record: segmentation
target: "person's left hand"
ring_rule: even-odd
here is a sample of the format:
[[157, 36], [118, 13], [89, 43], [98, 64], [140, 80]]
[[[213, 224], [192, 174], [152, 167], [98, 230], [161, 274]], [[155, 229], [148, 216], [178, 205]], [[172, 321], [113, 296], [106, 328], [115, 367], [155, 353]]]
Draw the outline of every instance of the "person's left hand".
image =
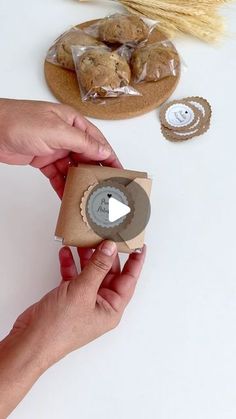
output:
[[65, 179], [69, 165], [77, 164], [78, 162], [93, 163], [103, 162], [104, 165], [118, 168], [122, 167], [117, 157], [108, 142], [99, 130], [72, 107], [66, 105], [44, 102], [2, 99], [0, 99], [0, 162], [10, 164], [21, 165], [25, 165], [29, 164], [41, 170], [46, 177], [48, 177], [53, 187], [57, 192], [60, 197], [62, 197], [65, 183]]

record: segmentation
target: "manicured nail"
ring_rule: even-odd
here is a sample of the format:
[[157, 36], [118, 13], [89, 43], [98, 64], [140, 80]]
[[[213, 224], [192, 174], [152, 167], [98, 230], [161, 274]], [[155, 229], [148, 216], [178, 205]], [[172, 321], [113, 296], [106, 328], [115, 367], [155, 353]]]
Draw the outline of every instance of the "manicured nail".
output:
[[99, 156], [104, 159], [109, 157], [111, 154], [111, 148], [108, 146], [100, 145], [99, 148], [98, 153], [99, 151]]
[[100, 249], [102, 252], [103, 253], [108, 256], [112, 256], [114, 253], [117, 247], [116, 248], [116, 243], [111, 241], [105, 241], [101, 244]]

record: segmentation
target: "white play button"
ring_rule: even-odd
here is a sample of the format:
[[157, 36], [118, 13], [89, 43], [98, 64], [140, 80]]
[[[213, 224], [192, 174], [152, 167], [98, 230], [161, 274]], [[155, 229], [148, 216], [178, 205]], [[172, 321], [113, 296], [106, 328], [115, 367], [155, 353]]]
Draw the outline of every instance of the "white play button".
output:
[[130, 213], [131, 210], [130, 207], [124, 204], [118, 200], [112, 197], [110, 198], [109, 199], [109, 222], [114, 222], [119, 219]]

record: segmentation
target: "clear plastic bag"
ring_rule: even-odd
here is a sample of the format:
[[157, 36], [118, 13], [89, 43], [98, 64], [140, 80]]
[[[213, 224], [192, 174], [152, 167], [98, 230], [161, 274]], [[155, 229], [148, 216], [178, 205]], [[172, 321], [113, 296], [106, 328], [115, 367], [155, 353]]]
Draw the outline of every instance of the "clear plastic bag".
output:
[[150, 19], [134, 15], [126, 14], [121, 14], [117, 13], [106, 17], [93, 24], [85, 29], [85, 32], [94, 37], [105, 43], [110, 44], [136, 44], [145, 40], [147, 40], [152, 30], [156, 27], [158, 23]]
[[120, 54], [128, 59], [130, 56], [130, 60], [129, 60], [134, 82], [139, 83], [143, 81], [147, 82], [152, 81], [158, 81], [167, 77], [172, 76], [176, 76], [179, 68], [181, 64], [179, 56], [174, 46], [171, 42], [167, 41], [160, 41], [158, 42], [150, 43], [146, 43], [141, 44], [136, 48], [132, 48], [125, 46], [123, 52], [120, 48]]
[[74, 62], [82, 100], [85, 101], [93, 99], [94, 100], [105, 98], [117, 97], [122, 95], [129, 96], [142, 96], [139, 92], [130, 85], [131, 75], [131, 71], [129, 65], [125, 59], [107, 46], [86, 46], [73, 46], [72, 50]]
[[70, 70], [75, 71], [74, 63], [71, 49], [72, 45], [91, 46], [104, 45], [104, 44], [82, 30], [76, 27], [73, 27], [67, 31], [57, 38], [53, 44], [50, 48], [47, 53], [46, 60], [51, 63], [65, 68]]

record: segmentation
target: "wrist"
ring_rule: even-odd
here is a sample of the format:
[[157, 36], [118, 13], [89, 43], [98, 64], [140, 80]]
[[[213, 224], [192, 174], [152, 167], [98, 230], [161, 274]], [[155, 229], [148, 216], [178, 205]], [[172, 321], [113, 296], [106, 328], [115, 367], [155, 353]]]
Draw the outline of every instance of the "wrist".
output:
[[36, 380], [48, 367], [43, 351], [38, 343], [36, 338], [28, 333], [20, 334], [14, 333], [10, 333], [0, 344], [0, 371], [2, 372], [7, 365], [7, 370], [11, 369], [18, 373], [29, 371], [32, 378]]
[[9, 141], [8, 136], [9, 138], [9, 134], [8, 117], [10, 113], [9, 106], [11, 104], [12, 100], [8, 99], [1, 99], [0, 97], [0, 163], [6, 163], [4, 157], [4, 155], [7, 149], [7, 145]]
[[1, 129], [4, 122], [6, 114], [7, 108], [10, 106], [13, 101], [14, 100], [8, 99], [0, 98], [0, 127]]
[[0, 402], [0, 418], [7, 417], [18, 404], [45, 370], [40, 353], [32, 344], [27, 336], [22, 336], [15, 334], [9, 334], [0, 344], [0, 395], [1, 393]]

